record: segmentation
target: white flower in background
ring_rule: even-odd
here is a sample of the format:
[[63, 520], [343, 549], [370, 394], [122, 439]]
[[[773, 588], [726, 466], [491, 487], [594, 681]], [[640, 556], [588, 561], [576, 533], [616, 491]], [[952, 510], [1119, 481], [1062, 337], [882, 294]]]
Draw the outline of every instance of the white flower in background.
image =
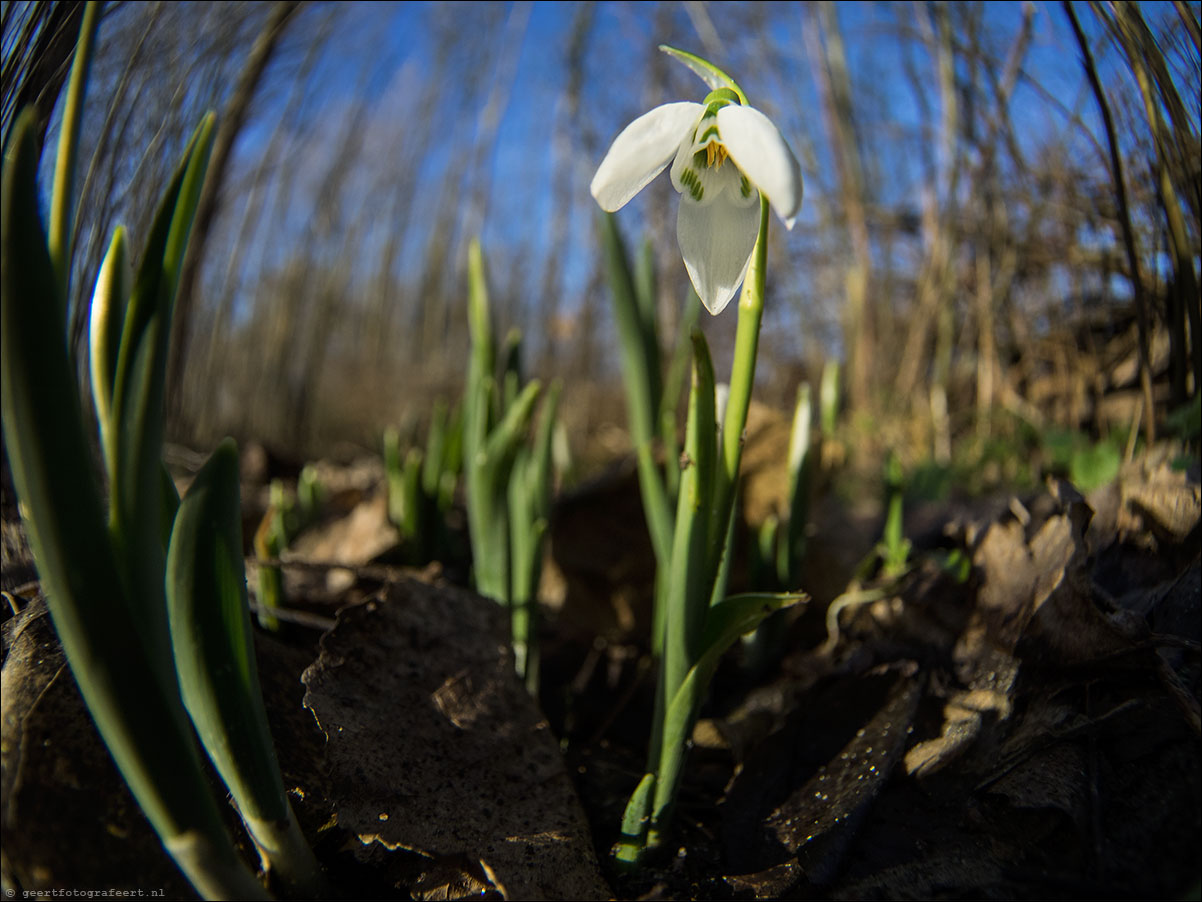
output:
[[764, 113], [740, 103], [735, 90], [721, 86], [707, 96], [704, 103], [679, 102], [662, 105], [637, 118], [617, 136], [591, 182], [591, 192], [604, 211], [616, 212], [670, 164], [672, 185], [682, 194], [677, 223], [677, 236], [684, 262], [696, 291], [710, 313], [716, 315], [726, 307], [745, 277], [759, 230], [760, 191], [787, 227], [791, 229], [802, 203], [802, 179], [799, 164], [779, 130]]

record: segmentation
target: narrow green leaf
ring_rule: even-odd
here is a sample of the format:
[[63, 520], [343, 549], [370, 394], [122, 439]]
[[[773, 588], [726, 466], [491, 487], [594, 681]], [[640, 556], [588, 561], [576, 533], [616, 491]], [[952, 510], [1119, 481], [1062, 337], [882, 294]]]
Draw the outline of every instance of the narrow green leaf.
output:
[[502, 420], [488, 437], [483, 450], [484, 458], [490, 468], [494, 468], [498, 477], [506, 476], [520, 442], [524, 440], [526, 432], [541, 386], [539, 381], [535, 380], [525, 386], [506, 412]]
[[271, 865], [289, 886], [311, 886], [320, 870], [304, 843], [279, 857], [279, 834], [289, 835], [294, 818], [284, 790], [263, 703], [254, 652], [242, 553], [238, 455], [233, 439], [224, 440], [197, 475], [178, 511], [167, 560], [167, 593], [172, 645], [183, 701], [206, 751], [232, 794], [239, 811]]
[[402, 483], [403, 487], [402, 496], [403, 503], [401, 531], [409, 544], [413, 563], [417, 563], [425, 556], [426, 548], [425, 536], [427, 525], [424, 519], [424, 507], [422, 489], [423, 452], [418, 448], [411, 448], [406, 456], [403, 472]]
[[55, 176], [50, 208], [48, 246], [64, 306], [70, 297], [69, 287], [75, 172], [88, 77], [103, 3], [90, 0], [85, 6], [63, 109], [62, 124], [57, 149]]
[[729, 597], [709, 609], [702, 641], [703, 651], [698, 660], [699, 665], [710, 659], [716, 664], [719, 657], [741, 636], [751, 631], [764, 619], [776, 611], [805, 601], [808, 597], [801, 593], [747, 593]]
[[648, 773], [643, 776], [627, 804], [621, 826], [621, 838], [615, 846], [613, 852], [614, 857], [620, 865], [632, 866], [637, 864], [645, 848], [648, 824], [656, 781], [654, 773]]
[[656, 281], [654, 261], [654, 248], [648, 239], [642, 245], [633, 272], [640, 334], [642, 338], [649, 392], [649, 406], [654, 415], [662, 409], [661, 356], [659, 338]]
[[403, 472], [400, 454], [399, 434], [395, 428], [389, 426], [383, 434], [383, 456], [388, 488], [388, 513], [390, 521], [398, 528], [402, 530], [404, 506]]
[[801, 601], [805, 596], [798, 594], [747, 594], [732, 597], [710, 607], [702, 640], [703, 650], [681, 683], [666, 709], [654, 801], [648, 837], [648, 846], [657, 845], [670, 818], [690, 738], [700, 704], [722, 656], [739, 637], [754, 630], [764, 619], [776, 611]]
[[799, 387], [791, 432], [788, 455], [788, 491], [789, 513], [783, 540], [778, 545], [777, 578], [782, 588], [794, 588], [800, 584], [802, 564], [805, 556], [806, 535], [805, 530], [809, 515], [809, 498], [812, 466], [811, 427], [813, 420], [813, 408], [809, 383], [804, 381]]
[[615, 216], [608, 214], [599, 220], [622, 357], [622, 371], [627, 401], [629, 425], [639, 465], [639, 481], [644, 511], [659, 566], [666, 567], [671, 553], [673, 524], [669, 498], [654, 462], [653, 442], [657, 425], [658, 403], [654, 387], [659, 380], [658, 348], [645, 336], [636, 288], [624, 243]]
[[501, 409], [502, 415], [514, 402], [518, 394], [523, 381], [522, 370], [522, 335], [520, 330], [515, 327], [510, 329], [507, 333], [501, 349], [502, 371], [502, 396]]
[[[486, 379], [494, 379], [495, 355], [484, 256], [479, 240], [474, 238], [469, 247], [468, 274], [469, 289], [468, 302], [468, 321], [471, 346], [464, 401], [465, 407], [465, 453], [469, 458], [476, 453], [491, 424], [490, 411], [492, 403], [488, 392], [484, 391]], [[486, 406], [483, 412], [477, 408], [482, 404]]]
[[825, 364], [822, 371], [819, 390], [820, 421], [823, 438], [830, 438], [834, 435], [837, 423], [839, 404], [839, 364], [833, 360], [828, 360]]
[[659, 46], [660, 50], [682, 63], [697, 75], [706, 84], [713, 90], [726, 87], [735, 91], [741, 104], [747, 105], [748, 101], [743, 91], [727, 73], [709, 61], [699, 56], [664, 44]]
[[125, 230], [120, 226], [115, 229], [111, 243], [98, 274], [90, 309], [90, 331], [89, 350], [92, 391], [99, 427], [103, 452], [108, 466], [111, 470], [116, 451], [113, 445], [116, 427], [113, 421], [113, 397], [119, 347], [129, 292]]
[[437, 496], [442, 473], [446, 463], [446, 449], [448, 441], [448, 410], [445, 401], [438, 399], [433, 406], [427, 439], [422, 476], [422, 491], [429, 499]]
[[535, 510], [540, 518], [549, 518], [552, 481], [552, 448], [562, 383], [557, 379], [552, 382], [543, 404], [538, 431], [535, 437], [533, 448], [534, 453], [536, 496]]
[[233, 439], [227, 439], [216, 449], [196, 477], [181, 504], [171, 538], [166, 577], [172, 644], [184, 702], [205, 746], [241, 809], [256, 818], [279, 819], [285, 816], [287, 804], [267, 724], [254, 657], [243, 563], [237, 451]]
[[[113, 453], [109, 469], [111, 498], [110, 522], [127, 582], [152, 635], [161, 636], [152, 647], [165, 649], [167, 629], [162, 599], [163, 538], [159, 526], [162, 504], [161, 460], [164, 429], [164, 386], [172, 309], [182, 256], [195, 211], [213, 139], [213, 117], [210, 113], [198, 127], [181, 164], [160, 203], [126, 313], [116, 367], [112, 407], [114, 430]], [[161, 664], [170, 668], [169, 658]]]

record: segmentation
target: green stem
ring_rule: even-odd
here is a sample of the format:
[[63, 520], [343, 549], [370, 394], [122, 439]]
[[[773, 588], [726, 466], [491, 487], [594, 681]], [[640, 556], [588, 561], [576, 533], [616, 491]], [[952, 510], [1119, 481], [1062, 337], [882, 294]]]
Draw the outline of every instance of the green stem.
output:
[[715, 474], [715, 501], [710, 535], [712, 552], [711, 567], [715, 570], [721, 557], [730, 519], [743, 447], [744, 434], [754, 380], [760, 330], [764, 305], [769, 204], [761, 195], [761, 205], [759, 233], [749, 268], [741, 292], [730, 387], [723, 426], [721, 461]]

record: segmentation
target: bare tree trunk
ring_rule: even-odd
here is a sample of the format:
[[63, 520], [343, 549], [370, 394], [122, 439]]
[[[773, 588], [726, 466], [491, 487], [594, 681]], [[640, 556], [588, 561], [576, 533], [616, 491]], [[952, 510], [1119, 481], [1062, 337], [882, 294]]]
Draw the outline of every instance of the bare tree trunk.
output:
[[559, 356], [557, 346], [561, 297], [563, 292], [562, 278], [563, 266], [571, 237], [569, 227], [576, 185], [583, 181], [572, 137], [576, 130], [584, 73], [584, 61], [588, 42], [596, 16], [596, 4], [586, 3], [578, 7], [572, 23], [564, 62], [569, 74], [558, 107], [552, 139], [553, 175], [552, 190], [552, 208], [549, 222], [547, 263], [543, 279], [544, 321], [547, 325], [544, 358], [548, 366], [553, 368]]
[[869, 400], [873, 374], [872, 360], [875, 341], [873, 317], [869, 304], [872, 288], [872, 268], [865, 200], [864, 173], [859, 151], [851, 99], [851, 84], [842, 37], [835, 7], [829, 1], [808, 5], [804, 33], [821, 99], [824, 117], [839, 175], [841, 200], [852, 250], [852, 262], [846, 274], [846, 314], [844, 331], [848, 361], [847, 389], [850, 405], [862, 409]]
[[[1184, 204], [1191, 206], [1195, 222], [1199, 220], [1198, 198], [1185, 183], [1190, 169], [1186, 162], [1189, 144], [1196, 148], [1197, 136], [1188, 134], [1188, 119], [1164, 61], [1163, 55], [1135, 5], [1128, 3], [1113, 4], [1115, 19], [1109, 23], [1124, 50], [1139, 87], [1156, 152], [1155, 167], [1160, 204], [1165, 217], [1174, 276], [1170, 292], [1169, 324], [1172, 347], [1172, 383], [1174, 404], [1186, 401], [1187, 362], [1192, 355], [1196, 383], [1202, 364], [1202, 344], [1199, 340], [1199, 289], [1193, 266], [1193, 252], [1182, 208]], [[1186, 316], [1188, 312], [1193, 334], [1193, 355], [1187, 348]], [[1158, 94], [1173, 119], [1169, 126], [1164, 122], [1157, 99]]]
[[167, 385], [168, 404], [176, 407], [182, 387], [182, 375], [191, 337], [198, 276], [234, 145], [245, 123], [249, 109], [264, 73], [288, 25], [302, 5], [292, 0], [279, 0], [272, 9], [244, 65], [236, 87], [219, 121], [207, 174], [198, 205], [190, 240], [182, 269], [174, 313]]
[[1064, 0], [1064, 6], [1080, 48], [1086, 73], [1098, 104], [1107, 136], [1111, 163], [1111, 173], [1119, 209], [1119, 222], [1135, 298], [1139, 336], [1140, 380], [1143, 394], [1145, 435], [1149, 445], [1155, 441], [1155, 419], [1148, 347], [1148, 313], [1145, 291], [1128, 203], [1122, 163], [1111, 113], [1099, 80], [1087, 39], [1076, 16], [1070, 0]]
[[11, 37], [12, 28], [18, 27], [18, 34], [12, 38], [12, 49], [6, 52], [2, 75], [3, 98], [4, 143], [7, 147], [8, 132], [18, 113], [27, 106], [34, 106], [37, 111], [38, 146], [42, 147], [55, 104], [70, 71], [70, 64], [78, 37], [84, 9], [83, 0], [70, 0], [70, 2], [35, 2], [19, 24], [14, 20], [21, 11], [19, 4], [5, 4], [3, 30], [7, 37]]
[[[959, 139], [960, 115], [955, 82], [955, 63], [951, 29], [946, 6], [936, 6], [933, 24], [925, 7], [915, 4], [919, 22], [937, 65], [941, 105], [941, 132], [942, 164], [935, 174], [938, 181], [927, 186], [927, 209], [923, 211], [928, 253], [919, 281], [918, 294], [898, 369], [896, 392], [900, 399], [913, 398], [926, 371], [931, 334], [939, 319], [939, 308], [946, 300], [948, 281], [951, 275], [954, 250], [953, 224], [956, 220], [957, 198], [961, 173], [961, 156]], [[941, 184], [944, 198], [940, 199]]]

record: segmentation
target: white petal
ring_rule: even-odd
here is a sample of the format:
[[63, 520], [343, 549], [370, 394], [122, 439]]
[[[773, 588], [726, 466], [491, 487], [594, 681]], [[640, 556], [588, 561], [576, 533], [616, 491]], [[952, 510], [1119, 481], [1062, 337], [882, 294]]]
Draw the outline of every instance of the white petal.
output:
[[608, 212], [616, 212], [666, 167], [678, 150], [683, 135], [694, 126], [704, 109], [700, 103], [678, 102], [660, 106], [634, 120], [617, 136], [591, 182], [590, 191], [600, 206]]
[[731, 158], [768, 199], [779, 217], [791, 229], [801, 207], [803, 190], [800, 166], [780, 132], [767, 116], [754, 108], [730, 104], [721, 108], [717, 114], [720, 137]]
[[677, 223], [678, 242], [689, 276], [699, 296], [709, 312], [715, 316], [722, 311], [734, 295], [745, 276], [758, 233], [759, 223], [759, 205], [735, 203], [728, 192], [722, 192], [712, 204], [700, 205], [687, 194], [682, 194]]

